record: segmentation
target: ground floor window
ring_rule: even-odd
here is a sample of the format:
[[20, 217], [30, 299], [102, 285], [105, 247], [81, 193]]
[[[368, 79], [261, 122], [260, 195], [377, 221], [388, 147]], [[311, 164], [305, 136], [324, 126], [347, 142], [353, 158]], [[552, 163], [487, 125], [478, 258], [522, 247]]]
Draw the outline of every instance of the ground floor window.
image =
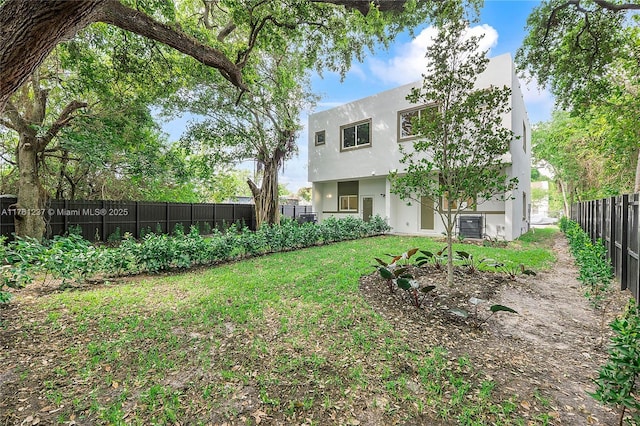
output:
[[348, 195], [350, 196], [341, 196], [339, 202], [340, 200], [340, 210], [343, 211], [357, 211], [358, 209], [357, 196], [353, 195]]
[[357, 212], [358, 210], [359, 186], [358, 181], [347, 181], [345, 182], [338, 182], [338, 203], [339, 211], [352, 212]]

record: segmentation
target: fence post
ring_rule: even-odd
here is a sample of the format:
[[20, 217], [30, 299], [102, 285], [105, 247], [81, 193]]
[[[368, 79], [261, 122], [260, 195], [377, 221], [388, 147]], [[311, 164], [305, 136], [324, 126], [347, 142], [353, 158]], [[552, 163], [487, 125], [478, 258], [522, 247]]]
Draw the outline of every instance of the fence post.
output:
[[615, 247], [616, 239], [616, 228], [617, 224], [616, 207], [616, 197], [610, 197], [609, 202], [609, 242], [607, 246], [608, 251], [609, 259], [612, 265], [614, 272], [616, 267], [616, 245]]
[[67, 234], [69, 229], [68, 220], [68, 200], [64, 199], [63, 224], [63, 230], [62, 235]]
[[[632, 205], [633, 223], [636, 228], [635, 232], [636, 236], [636, 260], [635, 264], [637, 269], [633, 275], [635, 277], [635, 281], [632, 285], [632, 290], [633, 296], [636, 301], [636, 305], [640, 305], [640, 193], [633, 194], [633, 201]], [[628, 236], [632, 234], [632, 232], [628, 232]]]
[[139, 240], [141, 232], [140, 220], [139, 203], [137, 200], [134, 205], [135, 205], [135, 230], [136, 228], [135, 234], [135, 238]]
[[169, 208], [170, 210], [169, 203], [167, 202], [165, 203], [166, 207], [166, 233], [168, 236], [171, 232], [170, 227], [170, 221]]
[[104, 243], [107, 241], [106, 230], [106, 225], [107, 217], [105, 205], [105, 200], [101, 200], [101, 211], [106, 213], [102, 215], [101, 228], [101, 239]]
[[628, 209], [629, 211], [629, 196], [626, 194], [622, 196], [621, 214], [622, 216], [621, 222], [622, 230], [621, 253], [621, 290], [627, 289], [628, 265], [628, 246], [629, 232], [625, 232], [628, 228], [629, 222]]

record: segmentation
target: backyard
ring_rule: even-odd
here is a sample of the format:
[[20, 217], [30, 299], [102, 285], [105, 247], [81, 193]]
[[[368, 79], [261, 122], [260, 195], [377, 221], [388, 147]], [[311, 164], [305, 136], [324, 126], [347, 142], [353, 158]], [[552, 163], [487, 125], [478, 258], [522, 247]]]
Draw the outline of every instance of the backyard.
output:
[[[342, 424], [346, 425], [437, 424], [611, 424], [617, 416], [590, 397], [591, 381], [606, 358], [609, 321], [621, 311], [629, 296], [614, 290], [603, 310], [594, 310], [583, 296], [564, 237], [554, 229], [544, 229], [502, 248], [460, 243], [455, 248], [482, 257], [524, 264], [537, 272], [537, 276], [518, 275], [514, 278], [492, 272], [467, 273], [458, 267], [455, 288], [447, 287], [444, 274], [430, 265], [416, 279], [437, 285], [418, 310], [398, 290], [392, 295], [373, 267], [375, 257], [401, 253], [412, 247], [437, 251], [443, 242], [419, 237], [381, 236], [268, 255], [189, 271], [124, 278], [62, 290], [54, 280], [38, 281], [16, 292], [12, 303], [0, 306], [0, 424], [203, 424]], [[467, 301], [471, 296], [488, 301], [478, 305], [479, 314], [466, 319], [451, 314], [450, 308], [469, 308]], [[519, 315], [500, 312], [478, 327], [473, 324], [488, 316], [488, 303], [499, 303], [519, 311]]]

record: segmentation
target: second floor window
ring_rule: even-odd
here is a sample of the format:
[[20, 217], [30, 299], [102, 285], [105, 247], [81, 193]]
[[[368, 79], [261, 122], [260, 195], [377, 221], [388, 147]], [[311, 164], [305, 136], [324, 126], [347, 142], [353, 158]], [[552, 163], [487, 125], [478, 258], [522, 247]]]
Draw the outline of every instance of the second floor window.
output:
[[341, 149], [344, 150], [367, 146], [371, 146], [371, 120], [347, 125], [341, 127]]
[[413, 119], [420, 119], [426, 115], [424, 114], [433, 114], [437, 112], [436, 105], [427, 105], [398, 112], [398, 140], [402, 141], [411, 139], [417, 137], [417, 132], [413, 128]]

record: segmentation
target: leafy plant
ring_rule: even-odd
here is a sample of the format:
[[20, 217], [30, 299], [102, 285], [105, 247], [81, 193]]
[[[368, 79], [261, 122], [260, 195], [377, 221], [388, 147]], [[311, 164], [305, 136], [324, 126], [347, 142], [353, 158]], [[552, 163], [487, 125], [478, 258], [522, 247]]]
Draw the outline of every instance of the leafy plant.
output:
[[595, 392], [589, 394], [597, 400], [620, 409], [619, 425], [623, 425], [626, 416], [628, 413], [627, 423], [634, 425], [640, 424], [640, 401], [637, 397], [639, 391], [637, 381], [640, 371], [640, 318], [638, 314], [638, 308], [632, 300], [623, 315], [612, 322], [610, 325], [615, 334], [611, 340], [612, 345], [609, 351], [609, 360], [600, 368], [598, 378], [594, 380], [596, 387]]
[[447, 255], [445, 252], [447, 249], [446, 245], [444, 248], [436, 252], [424, 251], [420, 250], [421, 256], [416, 258], [416, 266], [423, 266], [426, 264], [432, 263], [437, 270], [442, 270], [444, 266]]
[[605, 298], [613, 277], [611, 264], [606, 258], [606, 248], [599, 238], [596, 242], [592, 242], [589, 236], [580, 226], [577, 222], [563, 217], [560, 222], [560, 227], [567, 237], [569, 242], [570, 250], [576, 261], [580, 269], [578, 280], [586, 287], [585, 294], [595, 308], [599, 308], [602, 302]]
[[486, 247], [506, 247], [508, 246], [508, 242], [503, 239], [499, 239], [496, 235], [496, 237], [485, 236], [483, 240], [483, 246]]
[[462, 265], [466, 270], [467, 274], [473, 274], [479, 271], [479, 267], [484, 263], [489, 260], [485, 258], [479, 258], [481, 259], [476, 258], [471, 254], [467, 252], [463, 251], [456, 251], [458, 259], [462, 261]]
[[401, 277], [397, 279], [397, 286], [402, 289], [410, 293], [412, 303], [416, 308], [420, 308], [425, 299], [430, 292], [436, 288], [436, 286], [432, 285], [421, 287], [417, 281], [411, 277]]
[[473, 310], [469, 311], [461, 308], [456, 308], [450, 309], [451, 313], [460, 317], [471, 320], [473, 325], [478, 328], [488, 321], [492, 316], [498, 312], [504, 312], [518, 314], [518, 312], [511, 308], [503, 305], [497, 304], [491, 305], [489, 309], [490, 314], [484, 318], [479, 315], [478, 306], [487, 301], [475, 297], [469, 298], [469, 303], [473, 306]]
[[110, 242], [117, 242], [121, 240], [122, 238], [121, 231], [120, 227], [116, 227], [116, 228], [113, 233], [108, 236], [107, 241]]
[[378, 264], [378, 270], [383, 279], [385, 279], [391, 293], [393, 293], [396, 285], [398, 285], [398, 279], [411, 279], [414, 277], [408, 274], [407, 275], [409, 259], [418, 252], [419, 248], [413, 248], [399, 255], [388, 255], [393, 259], [388, 263], [379, 258], [375, 258]]
[[515, 279], [518, 274], [522, 274], [531, 276], [535, 276], [537, 275], [535, 271], [525, 268], [524, 264], [520, 263], [521, 264], [509, 263], [503, 263], [497, 262], [491, 264], [496, 270], [505, 274], [511, 279]]

